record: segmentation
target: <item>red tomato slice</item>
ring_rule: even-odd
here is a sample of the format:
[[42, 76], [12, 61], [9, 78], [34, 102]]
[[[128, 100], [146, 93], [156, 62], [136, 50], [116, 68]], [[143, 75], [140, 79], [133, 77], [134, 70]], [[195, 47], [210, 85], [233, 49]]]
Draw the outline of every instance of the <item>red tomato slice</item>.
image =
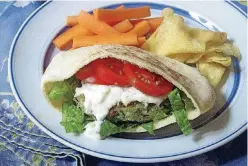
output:
[[155, 84], [160, 87], [161, 87], [166, 94], [168, 93], [173, 89], [174, 85], [165, 79], [161, 76], [157, 75], [157, 77], [155, 79]]
[[128, 63], [124, 64], [124, 71], [130, 81], [130, 84], [144, 93], [151, 96], [160, 96], [164, 95], [168, 93], [172, 90], [173, 86], [173, 85], [162, 77], [156, 74], [154, 74], [144, 69], [140, 69], [140, 68], [134, 65], [132, 65]]
[[124, 67], [123, 63], [119, 61], [120, 62], [113, 62], [106, 64], [101, 64], [96, 67], [96, 72], [97, 76], [98, 76], [103, 80], [108, 83], [112, 85], [124, 86], [128, 86], [129, 84], [128, 78], [125, 75], [123, 71], [123, 67]]
[[113, 62], [122, 63], [118, 60], [113, 58], [106, 58], [102, 59], [98, 59], [92, 62], [91, 63], [93, 67], [93, 69], [97, 69], [95, 68], [101, 64], [106, 64], [115, 63]]
[[110, 85], [127, 86], [131, 85], [138, 89], [144, 93], [153, 96], [160, 96], [164, 95], [168, 93], [173, 89], [173, 85], [162, 77], [156, 74], [149, 72], [148, 70], [142, 69], [137, 66], [127, 63], [124, 64], [122, 61], [112, 58], [106, 58], [104, 59], [99, 59], [87, 65], [81, 69], [76, 73], [76, 77], [81, 80], [85, 80], [88, 83], [104, 85]]
[[85, 82], [93, 84], [104, 85], [112, 85], [108, 83], [103, 80], [97, 76], [90, 76], [92, 77], [88, 77], [85, 81]]
[[[113, 62], [114, 59], [107, 58], [105, 59], [99, 59], [94, 61], [80, 69], [75, 75], [77, 79], [78, 78], [80, 80], [84, 80], [90, 77], [95, 75], [96, 72], [95, 69], [98, 65], [103, 64], [109, 63]], [[97, 80], [99, 80], [98, 78]]]
[[137, 66], [133, 65], [133, 67], [132, 67], [134, 72], [136, 76], [136, 77], [145, 79], [146, 80], [154, 81], [156, 76], [156, 74], [154, 74], [144, 69], [142, 69]]
[[93, 76], [94, 74], [92, 67], [89, 63], [88, 65], [87, 65], [82, 68], [75, 74], [76, 78], [78, 78], [80, 80], [84, 80], [89, 77]]

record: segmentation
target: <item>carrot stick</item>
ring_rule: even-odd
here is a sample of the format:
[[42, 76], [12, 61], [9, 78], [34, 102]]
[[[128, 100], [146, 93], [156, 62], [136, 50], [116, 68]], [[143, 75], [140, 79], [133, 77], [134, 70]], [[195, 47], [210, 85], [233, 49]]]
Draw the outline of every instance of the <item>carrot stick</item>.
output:
[[129, 20], [131, 24], [132, 23], [134, 25], [135, 25], [140, 22], [144, 20], [147, 20], [145, 19], [136, 19], [132, 20]]
[[109, 24], [107, 25], [113, 26], [121, 22], [119, 21], [110, 21], [105, 23]]
[[[107, 25], [113, 26], [121, 22], [119, 21], [111, 21], [106, 23], [109, 24]], [[119, 6], [115, 9], [124, 9], [125, 8], [124, 5], [120, 5], [122, 6]], [[94, 11], [93, 12], [94, 14]]]
[[147, 19], [147, 21], [149, 24], [151, 28], [150, 32], [151, 31], [152, 32], [156, 31], [156, 30], [161, 24], [163, 20], [163, 18], [161, 17], [155, 17], [157, 18], [153, 18]]
[[[121, 22], [119, 21], [110, 21], [105, 23], [109, 24], [107, 25], [113, 26]], [[124, 5], [120, 5], [122, 6], [119, 6], [115, 9], [124, 9], [125, 8]], [[93, 12], [94, 14], [94, 11]], [[95, 14], [94, 15], [95, 17]]]
[[66, 23], [67, 26], [73, 26], [77, 24], [78, 24], [78, 16], [67, 16]]
[[83, 36], [83, 35], [87, 36], [91, 36], [95, 34], [90, 31], [86, 29], [80, 25], [78, 25], [80, 24], [76, 25], [67, 30], [55, 38], [53, 41], [54, 44], [57, 48], [62, 49], [66, 48], [69, 44], [71, 44], [73, 37], [79, 35]]
[[[77, 24], [78, 24], [78, 16], [67, 16], [66, 25], [69, 26], [73, 26]], [[121, 22], [119, 21], [109, 21], [111, 22], [106, 22], [108, 25], [113, 26]]]
[[82, 26], [96, 34], [119, 34], [119, 32], [115, 29], [110, 26], [106, 23], [96, 19], [94, 16], [84, 11], [81, 11], [79, 15], [79, 16], [78, 20], [80, 25], [82, 25]]
[[130, 45], [138, 45], [137, 35], [133, 33], [127, 34], [128, 33], [125, 33], [121, 34], [117, 34], [119, 35], [114, 34], [104, 35], [86, 36], [77, 36], [73, 38], [73, 48], [76, 48], [85, 46], [89, 46], [99, 44], [113, 44]]
[[[163, 20], [163, 17], [153, 17], [155, 18], [141, 19], [129, 20], [132, 25], [135, 25], [140, 22], [144, 20], [148, 21], [149, 25], [151, 26], [151, 30], [149, 31], [154, 32], [158, 27], [159, 26], [160, 26]], [[112, 26], [120, 22], [118, 21], [112, 21], [110, 22], [106, 22], [111, 26]]]
[[139, 47], [140, 47], [145, 43], [146, 39], [146, 37], [139, 37], [138, 39]]
[[114, 28], [118, 31], [122, 33], [124, 33], [132, 29], [133, 27], [133, 26], [129, 21], [127, 18], [126, 20], [124, 20], [121, 22], [113, 26], [113, 28]]
[[128, 32], [129, 33], [136, 33], [138, 37], [142, 37], [143, 36], [150, 31], [151, 28], [149, 24], [146, 20], [144, 20], [140, 22], [135, 25], [133, 29]]
[[153, 32], [159, 27], [163, 20], [163, 17], [154, 17], [156, 18], [141, 19], [134, 20], [130, 20], [130, 22], [134, 25], [135, 25], [140, 22], [144, 20], [146, 20], [149, 24], [151, 28], [151, 30], [149, 31]]
[[[78, 24], [78, 19], [77, 21], [78, 17], [79, 16], [67, 16], [66, 23], [67, 26], [73, 26], [77, 24]], [[124, 9], [125, 8], [124, 5], [120, 5], [122, 6], [119, 6], [115, 9]], [[117, 21], [115, 24], [118, 23]]]
[[107, 22], [112, 21], [121, 21], [126, 19], [130, 19], [139, 18], [148, 17], [151, 15], [150, 11], [150, 7], [148, 6], [142, 6], [144, 7], [133, 8], [115, 9], [95, 9], [94, 11], [94, 15], [95, 15], [97, 19], [102, 20]]
[[[123, 8], [125, 8], [124, 5], [121, 5], [117, 7], [113, 10], [125, 9]], [[92, 11], [94, 12], [93, 13], [94, 17], [96, 17], [98, 20], [96, 13], [95, 14], [96, 9]]]
[[163, 17], [154, 17], [154, 18], [140, 19], [136, 19], [128, 20], [134, 25], [144, 20], [148, 21], [149, 23], [150, 21], [151, 20], [155, 20], [153, 19], [158, 20], [160, 20], [161, 23], [163, 19]]

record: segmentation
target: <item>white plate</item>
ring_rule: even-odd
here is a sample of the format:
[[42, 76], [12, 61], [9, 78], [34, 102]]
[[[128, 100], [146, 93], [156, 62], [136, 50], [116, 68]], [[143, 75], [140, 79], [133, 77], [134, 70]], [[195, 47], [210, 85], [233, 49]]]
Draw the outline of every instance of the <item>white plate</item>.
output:
[[234, 40], [235, 44], [239, 47], [243, 58], [240, 62], [234, 61], [234, 70], [230, 69], [229, 76], [223, 86], [219, 88], [221, 95], [220, 100], [215, 107], [216, 118], [207, 124], [197, 130], [191, 135], [186, 137], [182, 135], [167, 138], [151, 140], [133, 140], [114, 138], [110, 138], [99, 141], [92, 140], [83, 136], [75, 136], [72, 134], [66, 134], [63, 127], [59, 123], [61, 120], [61, 113], [52, 110], [42, 94], [40, 88], [40, 82], [43, 71], [43, 67], [56, 51], [50, 44], [55, 35], [64, 27], [65, 16], [77, 14], [82, 9], [87, 11], [104, 6], [114, 7], [120, 5], [115, 2], [84, 2], [47, 2], [37, 9], [24, 23], [18, 32], [14, 40], [10, 51], [9, 70], [9, 75], [11, 83], [11, 87], [19, 104], [32, 121], [53, 138], [70, 147], [82, 152], [95, 156], [112, 160], [131, 162], [160, 162], [180, 159], [200, 154], [220, 146], [236, 137], [246, 129], [247, 119], [246, 111], [247, 107], [246, 102], [247, 97], [246, 92], [246, 69], [247, 43], [246, 38], [247, 34], [246, 29], [247, 16], [229, 2], [171, 2], [160, 2], [156, 4], [147, 2], [129, 3], [125, 2], [126, 7], [133, 7], [137, 6], [150, 5], [152, 9], [152, 16], [159, 16], [162, 8], [168, 5], [174, 8], [175, 12], [185, 17], [187, 23], [192, 26], [223, 31], [227, 32], [230, 39]]

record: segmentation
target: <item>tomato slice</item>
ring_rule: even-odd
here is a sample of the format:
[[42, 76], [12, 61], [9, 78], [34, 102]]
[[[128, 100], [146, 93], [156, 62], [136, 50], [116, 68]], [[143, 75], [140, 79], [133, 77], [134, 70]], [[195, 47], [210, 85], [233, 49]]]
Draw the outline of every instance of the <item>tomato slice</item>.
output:
[[96, 75], [106, 82], [112, 85], [124, 86], [128, 86], [129, 84], [128, 78], [126, 76], [123, 71], [123, 67], [124, 67], [123, 63], [119, 61], [118, 62], [112, 61], [112, 62], [105, 64], [101, 64], [96, 67]]
[[89, 78], [85, 79], [85, 82], [93, 84], [104, 85], [112, 85], [108, 83], [101, 79], [100, 77], [96, 76], [90, 76], [92, 77], [87, 77]]
[[172, 92], [172, 90], [174, 86], [174, 85], [165, 79], [161, 76], [157, 75], [157, 77], [155, 79], [155, 83], [157, 86], [162, 88], [164, 93], [166, 94], [170, 92], [171, 90]]
[[102, 64], [110, 64], [115, 62], [118, 63], [118, 62], [121, 63], [119, 60], [112, 58], [105, 58], [103, 59], [98, 59], [92, 62], [91, 61], [91, 66], [92, 64], [94, 71], [96, 68], [96, 67]]
[[164, 95], [168, 93], [172, 90], [173, 86], [173, 85], [162, 77], [156, 74], [150, 72], [144, 69], [142, 69], [134, 65], [127, 63], [125, 63], [124, 66], [124, 71], [128, 78], [129, 78], [130, 84], [139, 90], [148, 95], [153, 96], [160, 96]]
[[84, 80], [89, 77], [93, 76], [94, 74], [92, 67], [89, 63], [88, 65], [87, 65], [82, 68], [75, 74], [76, 78], [78, 78], [80, 80]]
[[82, 68], [76, 73], [76, 77], [81, 80], [85, 80], [85, 82], [94, 84], [107, 85], [129, 86], [131, 85], [138, 89], [144, 93], [153, 96], [160, 96], [164, 95], [168, 93], [173, 89], [173, 85], [162, 77], [156, 74], [149, 72], [148, 70], [142, 69], [137, 66], [133, 65], [129, 63], [123, 63], [122, 61], [112, 58], [107, 58], [101, 59], [96, 60]]
[[84, 80], [89, 83], [95, 84], [108, 85], [112, 85], [125, 86], [129, 85], [129, 84], [128, 80], [123, 71], [123, 66], [124, 68], [123, 62], [113, 58], [103, 58], [105, 59], [100, 59], [96, 60], [85, 66], [76, 73], [76, 77], [81, 80]]
[[[94, 61], [80, 69], [75, 75], [77, 79], [78, 78], [80, 80], [84, 80], [88, 78], [93, 76], [95, 77], [96, 70], [95, 72], [95, 70], [98, 65], [113, 62], [114, 59], [107, 58], [105, 59], [99, 59]], [[99, 80], [99, 78], [96, 79]], [[99, 82], [101, 82], [100, 80]]]

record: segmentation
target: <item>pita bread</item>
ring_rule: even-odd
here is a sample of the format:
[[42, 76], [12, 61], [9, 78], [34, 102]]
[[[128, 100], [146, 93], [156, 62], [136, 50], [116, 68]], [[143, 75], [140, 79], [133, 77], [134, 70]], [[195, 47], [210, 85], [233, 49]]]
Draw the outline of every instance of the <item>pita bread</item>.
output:
[[[79, 69], [93, 61], [97, 59], [110, 57], [129, 62], [154, 73], [158, 74], [162, 76], [173, 84], [187, 95], [192, 101], [196, 109], [188, 112], [188, 117], [191, 121], [196, 118], [213, 107], [216, 97], [215, 93], [213, 89], [206, 78], [199, 73], [196, 69], [191, 67], [172, 59], [165, 57], [159, 56], [138, 48], [130, 46], [112, 45], [94, 45], [96, 46], [84, 47], [75, 50], [63, 51], [57, 54], [53, 59], [47, 68], [43, 76], [42, 75], [41, 86], [42, 90], [48, 101], [52, 104], [54, 108], [60, 109], [62, 104], [60, 100], [55, 102], [48, 99], [48, 92], [50, 92], [51, 87], [51, 83], [57, 81], [62, 81], [74, 75]], [[176, 122], [174, 115], [169, 116], [171, 117], [166, 118], [155, 123], [154, 126], [155, 129], [160, 128], [172, 123]], [[137, 127], [139, 128], [131, 131], [136, 132], [142, 132], [145, 130], [141, 127]]]

